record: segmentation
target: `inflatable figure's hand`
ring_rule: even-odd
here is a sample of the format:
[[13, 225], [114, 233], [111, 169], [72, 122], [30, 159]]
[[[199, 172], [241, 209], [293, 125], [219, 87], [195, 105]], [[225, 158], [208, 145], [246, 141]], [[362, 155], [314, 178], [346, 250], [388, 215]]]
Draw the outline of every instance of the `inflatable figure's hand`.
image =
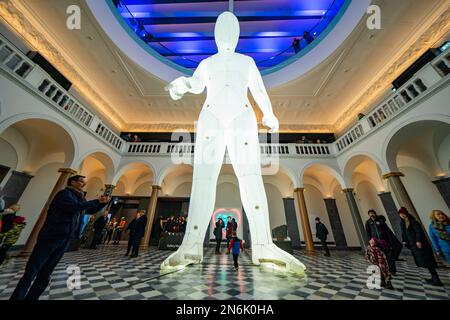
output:
[[165, 87], [165, 91], [169, 91], [170, 95], [173, 100], [178, 100], [182, 98], [184, 94], [188, 91], [189, 85], [188, 79], [185, 77], [180, 77], [175, 80]]
[[279, 129], [279, 122], [277, 118], [276, 118], [274, 114], [269, 114], [271, 115], [265, 115], [263, 118], [263, 125], [264, 125], [270, 128], [270, 133], [274, 133], [278, 131]]

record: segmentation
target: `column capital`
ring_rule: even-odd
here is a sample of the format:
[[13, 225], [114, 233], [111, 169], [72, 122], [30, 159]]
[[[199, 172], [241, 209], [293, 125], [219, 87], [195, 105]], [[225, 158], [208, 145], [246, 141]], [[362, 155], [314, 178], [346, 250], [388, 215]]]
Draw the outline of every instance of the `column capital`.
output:
[[294, 191], [295, 193], [300, 192], [304, 192], [305, 188], [295, 188]]
[[345, 193], [353, 193], [354, 192], [354, 188], [348, 188], [341, 190]]
[[331, 197], [329, 198], [324, 198], [324, 201], [330, 200], [334, 200], [335, 202], [336, 199]]
[[392, 172], [382, 175], [382, 179], [388, 179], [392, 177], [404, 177], [405, 175], [403, 173], [399, 172]]
[[105, 188], [111, 189], [115, 189], [116, 186], [111, 184], [105, 184]]
[[152, 185], [152, 190], [162, 190], [161, 186], [156, 185]]
[[76, 170], [69, 168], [61, 168], [57, 171], [60, 173], [67, 173], [71, 175], [73, 175], [77, 174], [77, 170]]

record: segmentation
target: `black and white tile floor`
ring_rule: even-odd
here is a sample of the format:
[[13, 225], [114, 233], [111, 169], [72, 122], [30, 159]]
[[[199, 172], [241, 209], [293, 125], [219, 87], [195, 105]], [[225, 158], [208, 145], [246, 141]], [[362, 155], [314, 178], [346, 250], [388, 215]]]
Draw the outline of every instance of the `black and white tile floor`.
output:
[[[332, 257], [327, 258], [318, 253], [312, 256], [296, 250], [295, 255], [308, 267], [307, 278], [288, 275], [262, 269], [252, 265], [248, 251], [240, 257], [240, 271], [234, 271], [232, 264], [232, 257], [224, 254], [215, 256], [212, 248], [206, 248], [204, 262], [200, 265], [190, 266], [184, 270], [160, 276], [159, 269], [160, 264], [171, 252], [152, 249], [142, 252], [139, 258], [132, 259], [123, 256], [124, 246], [104, 246], [95, 251], [83, 249], [66, 254], [54, 272], [51, 283], [41, 298], [43, 300], [132, 300], [155, 299], [204, 300], [212, 299], [223, 300], [254, 300], [305, 300], [450, 300], [450, 269], [438, 269], [445, 287], [435, 287], [426, 283], [425, 279], [429, 277], [427, 270], [416, 268], [410, 257], [405, 257], [405, 261], [398, 262], [398, 272], [393, 282], [395, 290], [384, 290], [368, 289], [366, 283], [369, 276], [366, 270], [368, 265], [363, 256], [356, 252], [332, 252]], [[8, 299], [24, 270], [26, 259], [17, 258], [0, 268], [0, 300]], [[70, 265], [79, 266], [81, 273], [81, 289], [72, 291], [67, 288], [67, 280], [69, 276], [66, 270]]]

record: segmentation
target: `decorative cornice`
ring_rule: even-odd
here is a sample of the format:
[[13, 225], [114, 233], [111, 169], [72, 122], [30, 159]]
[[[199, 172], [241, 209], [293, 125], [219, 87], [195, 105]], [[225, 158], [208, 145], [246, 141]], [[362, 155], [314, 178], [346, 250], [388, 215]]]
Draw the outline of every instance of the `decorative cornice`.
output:
[[76, 170], [69, 168], [61, 168], [57, 171], [60, 173], [67, 173], [71, 175], [73, 175], [77, 174], [77, 170]]
[[69, 80], [88, 101], [110, 121], [121, 131], [124, 126], [124, 122], [119, 115], [91, 86], [65, 58], [54, 45], [49, 42], [48, 37], [36, 29], [30, 21], [32, 20], [31, 14], [26, 11], [25, 6], [21, 5], [20, 0], [4, 0], [0, 2], [0, 17], [11, 27], [12, 31], [19, 35], [23, 39], [32, 47], [48, 60], [52, 64]]
[[334, 126], [333, 132], [340, 133], [344, 130], [356, 120], [359, 113], [365, 113], [367, 108], [372, 107], [372, 103], [378, 99], [396, 78], [417, 60], [422, 54], [436, 43], [440, 39], [447, 34], [450, 29], [450, 7], [447, 0], [446, 9], [440, 17], [435, 21], [431, 27], [427, 29], [409, 49], [401, 55], [377, 81], [367, 90], [361, 95], [357, 101], [348, 107], [346, 112], [339, 117]]
[[395, 177], [404, 177], [405, 175], [403, 173], [399, 172], [389, 172], [391, 173], [384, 174], [382, 177], [383, 180], [390, 179], [388, 178]]

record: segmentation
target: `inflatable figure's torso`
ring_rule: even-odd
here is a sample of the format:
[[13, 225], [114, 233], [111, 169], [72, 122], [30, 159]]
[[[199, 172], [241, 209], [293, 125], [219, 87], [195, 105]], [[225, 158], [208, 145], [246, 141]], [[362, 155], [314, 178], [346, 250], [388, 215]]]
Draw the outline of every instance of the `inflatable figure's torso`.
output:
[[241, 112], [248, 111], [251, 105], [248, 99], [248, 85], [250, 74], [251, 58], [237, 53], [232, 52], [230, 53], [219, 53], [209, 58], [205, 62], [205, 74], [207, 93], [207, 98], [204, 104], [203, 108], [213, 113], [215, 117], [219, 119], [227, 127], [234, 118], [238, 116]]

